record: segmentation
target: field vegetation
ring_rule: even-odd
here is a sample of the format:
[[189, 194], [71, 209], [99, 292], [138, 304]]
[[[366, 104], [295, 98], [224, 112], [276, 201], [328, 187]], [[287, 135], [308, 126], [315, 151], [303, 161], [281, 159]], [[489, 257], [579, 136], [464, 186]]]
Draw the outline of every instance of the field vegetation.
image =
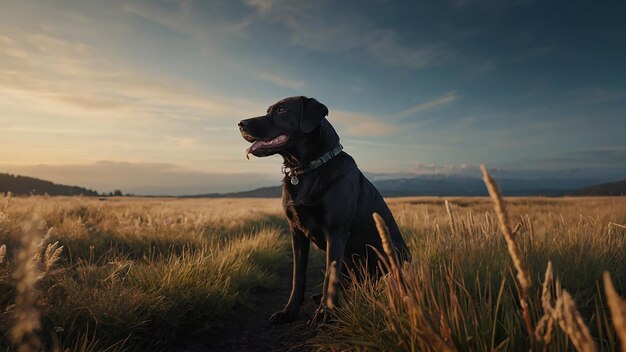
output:
[[[274, 290], [279, 280], [291, 280], [276, 274], [291, 267], [288, 227], [277, 199], [209, 199], [65, 198], [38, 196], [16, 198], [0, 197], [0, 327], [0, 349], [119, 350], [168, 349], [184, 340], [195, 339], [209, 346], [222, 338], [213, 331], [218, 321], [239, 306], [254, 304], [256, 289]], [[312, 350], [479, 350], [624, 350], [624, 325], [626, 276], [626, 198], [507, 198], [508, 237], [490, 198], [429, 198], [395, 198], [387, 199], [414, 257], [412, 265], [393, 269], [383, 280], [360, 282], [342, 277], [343, 289], [334, 322], [318, 330], [315, 336], [299, 345]], [[278, 301], [286, 300], [289, 291], [271, 291]]]
[[[616, 292], [623, 293], [626, 280], [626, 205], [626, 198], [514, 198], [508, 200], [508, 212], [496, 188], [490, 188], [493, 201], [487, 198], [427, 199], [394, 199], [389, 202], [415, 258], [412, 265], [394, 269], [390, 254], [383, 255], [391, 274], [382, 281], [361, 283], [351, 280], [336, 313], [337, 322], [327, 327], [314, 339], [319, 347], [330, 350], [443, 351], [463, 350], [482, 351], [534, 350], [567, 351], [619, 350], [626, 351], [626, 303]], [[384, 223], [379, 229], [384, 237]]]
[[0, 349], [4, 350], [13, 344], [34, 348], [41, 344], [47, 349], [54, 348], [74, 350], [125, 350], [161, 348], [190, 337], [212, 340], [211, 329], [219, 317], [229, 313], [235, 305], [250, 301], [251, 289], [261, 287], [271, 287], [276, 278], [274, 273], [279, 266], [289, 265], [289, 244], [278, 202], [215, 200], [152, 200], [120, 199], [101, 201], [91, 198], [53, 198], [36, 196], [27, 198], [4, 198], [0, 200], [0, 243], [6, 251], [0, 270], [0, 327], [3, 337]]

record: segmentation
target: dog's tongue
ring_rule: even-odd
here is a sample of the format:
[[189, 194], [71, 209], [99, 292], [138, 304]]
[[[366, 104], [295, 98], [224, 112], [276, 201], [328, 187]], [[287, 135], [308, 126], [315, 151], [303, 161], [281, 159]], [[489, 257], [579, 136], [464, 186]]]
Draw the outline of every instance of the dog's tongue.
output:
[[256, 150], [265, 145], [269, 145], [271, 143], [264, 142], [266, 141], [256, 140], [251, 146], [246, 149], [246, 157], [248, 157], [248, 153], [249, 154]]
[[249, 159], [249, 154], [262, 147], [275, 144], [277, 143], [281, 143], [285, 141], [286, 137], [285, 135], [280, 135], [268, 141], [256, 140], [251, 146], [246, 149], [246, 158]]

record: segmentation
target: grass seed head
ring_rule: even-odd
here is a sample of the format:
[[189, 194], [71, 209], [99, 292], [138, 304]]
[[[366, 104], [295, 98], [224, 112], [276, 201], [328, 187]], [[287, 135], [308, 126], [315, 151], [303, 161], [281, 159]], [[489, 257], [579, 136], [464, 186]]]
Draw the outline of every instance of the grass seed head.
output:
[[573, 297], [565, 290], [563, 290], [556, 303], [556, 313], [558, 322], [562, 329], [569, 337], [577, 351], [584, 352], [595, 352], [596, 348], [595, 344], [588, 328], [577, 309]]
[[611, 313], [611, 315], [614, 327], [620, 341], [622, 352], [626, 352], [626, 301], [619, 296], [612, 282], [610, 274], [608, 272], [604, 272], [603, 277], [606, 299], [607, 297], [607, 304]]
[[387, 257], [388, 262], [392, 270], [394, 275], [399, 279], [401, 274], [397, 265], [397, 260], [390, 236], [389, 231], [386, 225], [384, 220], [378, 213], [374, 212], [372, 215], [374, 220], [376, 224], [377, 229], [381, 238], [383, 249]]
[[0, 246], [0, 264], [2, 264], [5, 258], [6, 254], [6, 245], [2, 244], [4, 245]]
[[531, 286], [532, 283], [530, 274], [526, 267], [525, 260], [518, 245], [515, 240], [515, 236], [511, 230], [510, 224], [504, 201], [497, 185], [483, 164], [481, 168], [483, 175], [483, 179], [486, 185], [491, 198], [494, 203], [494, 208], [499, 221], [501, 230], [506, 242], [509, 253], [512, 259], [517, 272], [517, 278], [523, 290], [528, 290]]
[[21, 248], [18, 252], [16, 258], [16, 268], [14, 273], [16, 292], [14, 316], [14, 322], [10, 332], [10, 336], [13, 342], [19, 347], [19, 351], [38, 351], [41, 345], [38, 337], [36, 333], [41, 327], [39, 311], [35, 305], [40, 295], [40, 291], [37, 287], [38, 278], [40, 274], [36, 258], [40, 241], [40, 224], [34, 219], [24, 220], [22, 225]]
[[59, 242], [57, 241], [51, 244], [48, 244], [45, 253], [45, 257], [43, 263], [43, 275], [47, 274], [55, 263], [58, 261], [63, 250], [63, 246], [59, 246]]
[[456, 225], [452, 209], [451, 210], [451, 206], [448, 200], [445, 200], [444, 202], [449, 221], [450, 228], [453, 235], [457, 235]]

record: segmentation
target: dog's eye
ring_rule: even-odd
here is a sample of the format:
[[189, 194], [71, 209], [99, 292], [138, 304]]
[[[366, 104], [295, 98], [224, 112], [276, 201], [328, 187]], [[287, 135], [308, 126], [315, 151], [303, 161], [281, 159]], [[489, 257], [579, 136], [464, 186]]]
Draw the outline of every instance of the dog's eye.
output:
[[278, 113], [283, 113], [287, 111], [286, 108], [282, 107], [279, 107], [277, 110]]

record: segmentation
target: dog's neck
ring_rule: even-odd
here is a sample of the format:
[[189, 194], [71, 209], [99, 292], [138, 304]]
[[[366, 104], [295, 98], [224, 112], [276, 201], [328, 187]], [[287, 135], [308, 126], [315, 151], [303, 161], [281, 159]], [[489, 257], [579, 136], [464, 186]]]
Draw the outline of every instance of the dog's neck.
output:
[[307, 148], [297, 147], [283, 153], [282, 154], [285, 166], [291, 169], [303, 168], [307, 166], [310, 162], [321, 155], [326, 152], [321, 149], [321, 143], [314, 140], [310, 143], [315, 147], [311, 148]]
[[311, 133], [309, 138], [302, 143], [289, 150], [282, 153], [281, 154], [284, 160], [284, 165], [289, 168], [293, 169], [306, 167], [314, 160], [336, 147], [339, 143], [339, 138], [336, 132], [329, 122], [324, 118], [318, 127]]

